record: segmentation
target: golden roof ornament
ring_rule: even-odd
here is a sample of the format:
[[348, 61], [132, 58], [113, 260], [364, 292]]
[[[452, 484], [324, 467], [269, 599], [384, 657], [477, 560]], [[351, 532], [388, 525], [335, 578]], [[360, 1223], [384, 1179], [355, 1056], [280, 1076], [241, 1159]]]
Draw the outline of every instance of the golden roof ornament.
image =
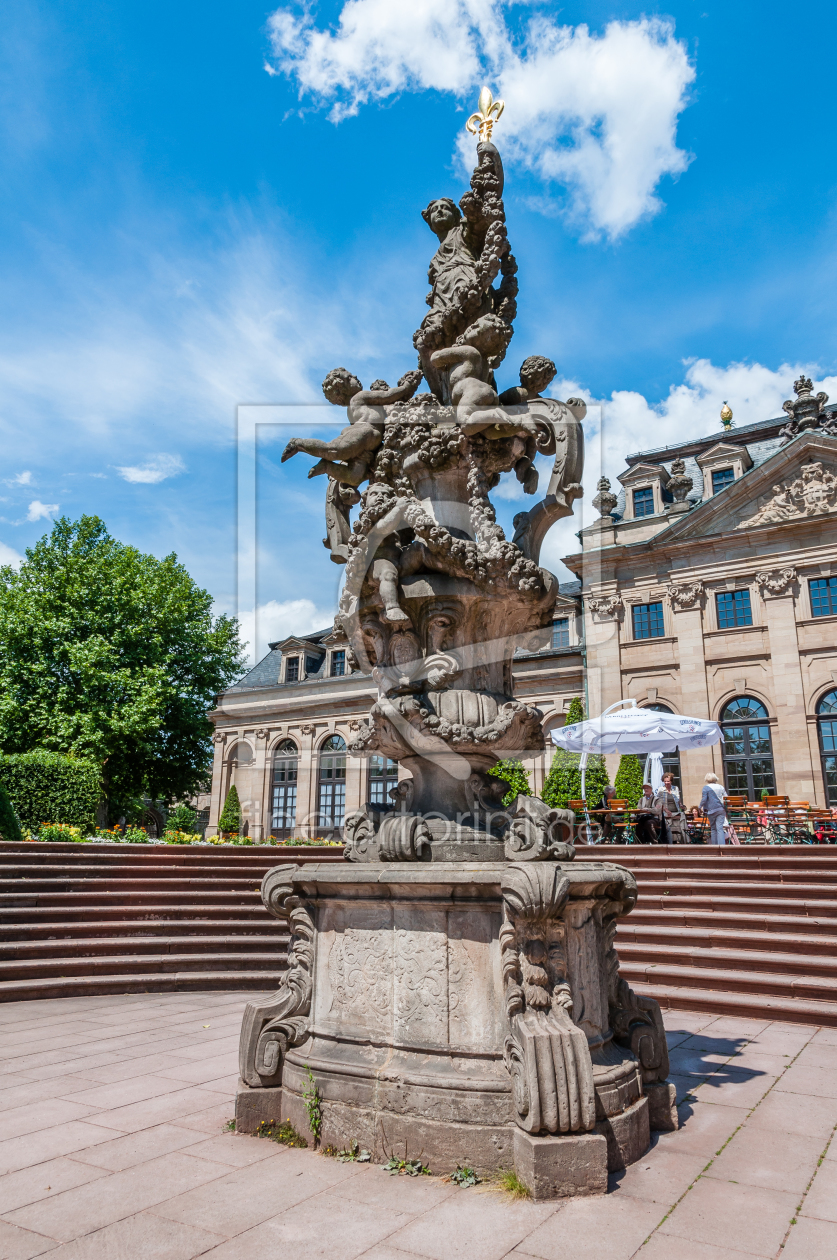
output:
[[725, 430], [730, 430], [733, 426], [733, 412], [725, 399], [720, 414], [720, 419]]
[[471, 134], [479, 134], [479, 141], [490, 143], [493, 125], [500, 117], [504, 109], [504, 100], [494, 100], [491, 90], [487, 87], [483, 86], [480, 93], [478, 103], [478, 110], [467, 119], [466, 128]]

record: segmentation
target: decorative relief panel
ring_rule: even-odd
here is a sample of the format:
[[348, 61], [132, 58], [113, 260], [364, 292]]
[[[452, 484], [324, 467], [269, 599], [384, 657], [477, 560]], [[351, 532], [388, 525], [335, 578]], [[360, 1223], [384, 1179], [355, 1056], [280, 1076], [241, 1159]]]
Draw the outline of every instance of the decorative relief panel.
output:
[[674, 612], [700, 607], [705, 590], [703, 582], [698, 581], [690, 583], [670, 584], [665, 588]]
[[773, 486], [773, 496], [751, 516], [740, 521], [735, 528], [742, 529], [758, 525], [776, 523], [802, 518], [829, 514], [837, 509], [837, 479], [831, 471], [825, 470], [821, 462], [813, 461], [801, 466], [801, 475], [792, 482]]
[[621, 595], [615, 593], [608, 595], [602, 595], [588, 599], [588, 606], [592, 614], [602, 619], [612, 619], [618, 616], [623, 608], [623, 601]]

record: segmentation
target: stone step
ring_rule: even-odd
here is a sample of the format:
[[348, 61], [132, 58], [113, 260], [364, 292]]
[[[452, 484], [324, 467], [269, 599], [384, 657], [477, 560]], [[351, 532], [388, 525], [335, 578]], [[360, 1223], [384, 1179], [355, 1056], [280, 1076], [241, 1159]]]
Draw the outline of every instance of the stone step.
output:
[[[638, 924], [632, 921], [637, 916], [635, 911], [628, 919], [620, 922], [617, 931], [617, 942], [620, 953], [626, 945], [690, 945], [701, 948], [728, 948], [744, 950], [769, 951], [774, 950], [806, 956], [837, 956], [837, 923], [826, 921], [832, 935], [801, 935], [790, 932], [751, 930], [740, 928], [721, 929], [713, 926], [695, 927]], [[810, 921], [802, 920], [807, 925]]]
[[786, 1021], [801, 1024], [837, 1027], [837, 1001], [813, 1001], [780, 997], [759, 993], [730, 992], [641, 982], [631, 984], [636, 992], [653, 998], [666, 1010], [698, 1011], [721, 1015], [734, 1015], [757, 1019]]
[[0, 986], [7, 982], [22, 980], [37, 980], [70, 975], [74, 977], [134, 975], [213, 972], [265, 971], [272, 975], [278, 975], [286, 966], [286, 957], [267, 954], [222, 951], [203, 954], [182, 954], [132, 955], [128, 953], [94, 958], [83, 957], [44, 959], [28, 959], [0, 962]]
[[105, 976], [75, 976], [5, 981], [0, 984], [0, 1001], [16, 1001], [64, 997], [153, 992], [216, 990], [236, 991], [245, 990], [268, 993], [275, 989], [283, 972], [278, 968], [274, 974], [268, 971], [185, 971], [178, 973], [147, 973], [130, 976], [113, 975]]
[[834, 899], [837, 895], [837, 884], [832, 885], [819, 883], [813, 878], [797, 883], [783, 883], [772, 880], [761, 882], [743, 877], [713, 881], [698, 879], [686, 879], [671, 873], [666, 880], [641, 872], [641, 895], [645, 897], [662, 895], [703, 896], [717, 897], [746, 895], [753, 899]]
[[[767, 869], [761, 867], [734, 869], [727, 867], [705, 867], [645, 866], [633, 867], [633, 873], [640, 873], [644, 883], [673, 881], [687, 883], [697, 882], [707, 885], [729, 882], [746, 883], [748, 887], [759, 888], [766, 884], [770, 885], [795, 887], [801, 884], [814, 884], [820, 887], [837, 888], [837, 869], [823, 871], [815, 868], [789, 869], [782, 867]], [[619, 864], [632, 869], [624, 862]]]
[[[164, 905], [177, 905], [188, 890], [172, 891], [163, 888], [150, 891], [136, 890], [114, 891], [104, 887], [95, 891], [77, 892], [7, 893], [0, 895], [0, 910], [13, 909], [20, 905], [28, 905], [61, 909], [65, 907], [98, 907], [112, 905], [134, 906], [139, 909], [155, 902]], [[204, 890], [189, 899], [198, 900], [205, 906], [235, 900], [243, 904], [261, 904], [259, 892], [253, 888], [237, 889], [221, 888], [217, 890]]]
[[219, 875], [217, 879], [205, 874], [191, 877], [157, 875], [153, 877], [137, 876], [135, 871], [132, 877], [116, 878], [109, 872], [103, 877], [78, 876], [69, 874], [49, 878], [39, 875], [34, 878], [0, 879], [0, 905], [8, 903], [8, 899], [19, 895], [48, 894], [86, 894], [99, 895], [103, 892], [121, 897], [135, 893], [159, 892], [172, 895], [186, 892], [201, 896], [205, 893], [216, 895], [220, 890], [259, 896], [261, 880], [257, 878]]
[[109, 906], [98, 904], [91, 906], [69, 905], [65, 907], [25, 905], [0, 910], [0, 930], [5, 930], [5, 925], [33, 923], [40, 921], [46, 923], [63, 921], [84, 923], [94, 910], [98, 919], [108, 919], [114, 922], [144, 923], [148, 921], [167, 920], [182, 918], [200, 920], [232, 918], [251, 918], [263, 924], [269, 917], [260, 901], [251, 905], [185, 904], [176, 902], [163, 905], [151, 903], [140, 906], [122, 905]]
[[740, 992], [837, 1003], [837, 978], [822, 976], [794, 976], [751, 970], [682, 965], [675, 963], [626, 960], [621, 969], [622, 974], [633, 987], [634, 981], [679, 987], [718, 989], [727, 992]]
[[5, 941], [0, 944], [0, 961], [70, 957], [117, 956], [123, 951], [132, 955], [186, 954], [263, 952], [275, 957], [285, 958], [289, 937], [287, 932], [278, 931], [269, 935], [245, 934], [190, 936], [141, 936], [136, 934], [115, 936], [111, 934], [97, 938], [84, 937], [54, 938], [43, 940]]
[[119, 918], [113, 917], [106, 920], [89, 921], [85, 912], [76, 920], [58, 922], [52, 917], [46, 917], [43, 921], [9, 924], [7, 915], [0, 920], [0, 930], [5, 940], [13, 942], [81, 939], [94, 936], [113, 937], [115, 932], [125, 938], [140, 936], [151, 938], [176, 933], [179, 939], [192, 939], [199, 941], [214, 935], [233, 934], [250, 939], [250, 935], [273, 930], [281, 937], [287, 935], [283, 926], [266, 913], [262, 907], [260, 911], [248, 912], [249, 917], [238, 917], [238, 911], [234, 907], [229, 918], [220, 918], [215, 907], [211, 913], [201, 910], [198, 918], [177, 918], [180, 908], [165, 917], [137, 920], [131, 916], [124, 928]]
[[618, 935], [617, 948], [623, 971], [628, 965], [666, 967], [672, 965], [687, 966], [693, 968], [735, 970], [743, 973], [756, 971], [785, 975], [837, 980], [837, 956], [817, 957], [800, 953], [772, 951], [745, 950], [724, 946], [703, 947], [684, 943], [653, 944], [625, 942]]
[[637, 905], [644, 910], [698, 910], [748, 914], [756, 906], [759, 911], [772, 916], [794, 915], [804, 917], [837, 918], [837, 899], [801, 899], [793, 897], [781, 898], [751, 898], [745, 888], [739, 896], [664, 893], [657, 895], [649, 895], [641, 888]]
[[726, 929], [746, 928], [759, 931], [783, 933], [798, 932], [810, 935], [833, 935], [837, 930], [837, 921], [833, 918], [791, 914], [773, 915], [763, 913], [763, 907], [759, 906], [760, 913], [749, 913], [744, 910], [729, 912], [707, 908], [692, 908], [687, 899], [676, 906], [665, 904], [670, 900], [666, 897], [659, 909], [638, 904], [626, 922], [638, 925], [649, 925], [695, 927], [714, 927]]

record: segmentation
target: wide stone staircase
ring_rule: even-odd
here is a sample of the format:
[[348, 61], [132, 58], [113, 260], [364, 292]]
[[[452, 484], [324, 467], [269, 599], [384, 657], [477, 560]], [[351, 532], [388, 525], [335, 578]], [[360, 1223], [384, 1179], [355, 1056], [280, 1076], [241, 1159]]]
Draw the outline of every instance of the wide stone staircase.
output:
[[123, 846], [0, 842], [0, 1001], [82, 995], [190, 989], [268, 989], [275, 986], [286, 964], [287, 932], [262, 906], [259, 890], [264, 873], [279, 862], [342, 861], [342, 848]]
[[[210, 847], [14, 844], [0, 842], [0, 1000], [184, 989], [274, 988], [286, 964], [287, 932], [263, 908], [259, 894], [260, 879], [269, 868], [281, 862], [342, 862], [342, 848]], [[619, 926], [617, 941], [623, 975], [637, 991], [655, 997], [664, 1007], [747, 1015], [837, 1026], [837, 847], [752, 845], [738, 847], [578, 846], [577, 859], [620, 862], [634, 872], [640, 889], [637, 907]]]
[[578, 846], [576, 859], [613, 861], [628, 867], [636, 876], [639, 893], [636, 908], [620, 925], [616, 936], [622, 974], [636, 991], [654, 997], [664, 1008], [708, 1011], [837, 1026], [837, 846]]

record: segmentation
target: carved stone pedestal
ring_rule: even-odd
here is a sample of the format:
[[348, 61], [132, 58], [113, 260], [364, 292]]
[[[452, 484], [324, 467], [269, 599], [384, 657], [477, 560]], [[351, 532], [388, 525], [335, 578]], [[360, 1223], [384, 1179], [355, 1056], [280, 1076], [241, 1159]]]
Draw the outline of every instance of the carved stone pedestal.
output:
[[547, 861], [531, 862], [331, 864], [276, 867], [265, 876], [262, 892], [267, 909], [290, 922], [289, 973], [274, 998], [248, 1005], [242, 1030], [241, 1077], [236, 1113], [238, 1130], [253, 1132], [261, 1119], [289, 1120], [308, 1137], [308, 1116], [303, 1097], [311, 1071], [322, 1101], [321, 1145], [339, 1148], [358, 1142], [379, 1162], [392, 1156], [418, 1158], [441, 1174], [465, 1163], [484, 1171], [514, 1167], [536, 1196], [600, 1192], [608, 1172], [642, 1156], [650, 1141], [647, 1090], [669, 1072], [664, 1033], [656, 1003], [637, 997], [620, 978], [613, 940], [616, 918], [632, 909], [637, 891], [631, 873], [615, 864]]

